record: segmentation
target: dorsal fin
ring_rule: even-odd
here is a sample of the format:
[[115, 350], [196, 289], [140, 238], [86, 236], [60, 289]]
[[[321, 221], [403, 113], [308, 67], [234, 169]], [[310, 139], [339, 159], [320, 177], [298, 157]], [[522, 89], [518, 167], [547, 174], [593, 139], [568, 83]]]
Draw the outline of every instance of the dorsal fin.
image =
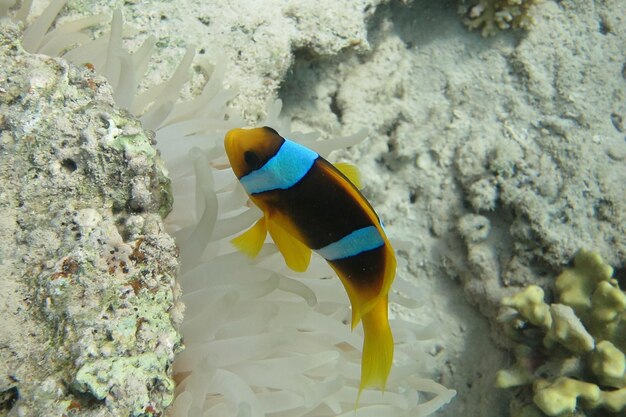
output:
[[358, 189], [361, 190], [363, 187], [360, 178], [360, 173], [358, 168], [354, 164], [347, 162], [337, 162], [332, 164]]

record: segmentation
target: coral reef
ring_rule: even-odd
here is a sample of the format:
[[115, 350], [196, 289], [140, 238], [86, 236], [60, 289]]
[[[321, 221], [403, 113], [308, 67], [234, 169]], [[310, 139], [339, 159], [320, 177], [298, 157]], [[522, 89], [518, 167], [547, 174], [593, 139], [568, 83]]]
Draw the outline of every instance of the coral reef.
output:
[[182, 345], [176, 328], [181, 321], [177, 303], [180, 291], [174, 279], [179, 268], [174, 240], [166, 233], [161, 215], [170, 212], [172, 205], [170, 183], [152, 143], [152, 135], [141, 127], [139, 121], [116, 108], [107, 82], [88, 69], [75, 67], [60, 59], [26, 53], [19, 44], [20, 32], [9, 19], [0, 19], [0, 168], [2, 227], [0, 284], [3, 296], [0, 335], [0, 393], [0, 414], [39, 416], [78, 413], [84, 416], [136, 416], [163, 412], [173, 399], [172, 361]]
[[533, 23], [532, 8], [543, 0], [464, 0], [459, 9], [459, 13], [463, 15], [463, 22], [471, 29], [481, 29], [482, 36], [492, 36], [496, 34], [498, 30], [502, 30], [512, 28], [527, 28]]
[[[564, 270], [556, 279], [554, 287], [555, 303], [548, 305], [544, 300], [544, 293], [538, 286], [532, 285], [518, 293], [502, 300], [502, 305], [510, 310], [502, 316], [506, 332], [515, 342], [516, 363], [512, 368], [498, 371], [495, 385], [502, 388], [528, 386], [524, 392], [529, 396], [531, 391], [533, 404], [546, 416], [558, 416], [578, 410], [576, 415], [597, 415], [619, 415], [626, 405], [626, 340], [623, 335], [626, 328], [626, 294], [620, 288], [616, 279], [612, 277], [613, 269], [603, 261], [598, 254], [582, 250], [575, 256], [574, 267]], [[526, 397], [526, 402], [518, 396], [511, 406], [511, 415], [529, 415], [531, 409], [530, 398]]]

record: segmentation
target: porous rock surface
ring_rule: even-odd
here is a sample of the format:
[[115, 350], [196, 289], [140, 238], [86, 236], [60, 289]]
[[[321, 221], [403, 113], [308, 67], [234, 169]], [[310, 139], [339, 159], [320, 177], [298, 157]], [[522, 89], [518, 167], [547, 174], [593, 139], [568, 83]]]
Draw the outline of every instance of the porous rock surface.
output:
[[172, 208], [168, 185], [150, 138], [136, 120], [114, 108], [109, 86], [87, 69], [76, 68], [59, 59], [25, 53], [18, 44], [19, 30], [5, 18], [0, 21], [0, 287], [0, 306], [0, 415], [51, 416], [73, 415], [90, 416], [127, 416], [161, 412], [172, 401], [174, 384], [170, 376], [170, 365], [181, 344], [175, 326], [180, 320], [177, 289], [174, 279], [178, 266], [176, 247], [172, 238], [163, 231], [162, 216]]
[[[253, 121], [265, 115], [267, 103], [274, 99], [297, 54], [321, 57], [331, 57], [344, 50], [367, 52], [370, 48], [367, 30], [367, 21], [386, 0], [314, 1], [272, 0], [230, 0], [226, 1], [182, 0], [175, 2], [164, 0], [152, 1], [148, 4], [133, 0], [124, 2], [123, 13], [130, 26], [137, 29], [129, 43], [138, 43], [150, 35], [156, 36], [160, 62], [152, 63], [146, 82], [150, 84], [160, 81], [173, 71], [186, 47], [192, 45], [197, 52], [196, 76], [200, 84], [204, 78], [202, 65], [225, 61], [229, 64], [225, 80], [227, 84], [239, 87], [239, 93], [233, 105], [244, 112], [247, 118]], [[69, 0], [63, 12], [68, 20], [98, 13], [110, 14], [120, 3], [116, 0]], [[46, 4], [47, 0], [34, 7], [35, 14]]]

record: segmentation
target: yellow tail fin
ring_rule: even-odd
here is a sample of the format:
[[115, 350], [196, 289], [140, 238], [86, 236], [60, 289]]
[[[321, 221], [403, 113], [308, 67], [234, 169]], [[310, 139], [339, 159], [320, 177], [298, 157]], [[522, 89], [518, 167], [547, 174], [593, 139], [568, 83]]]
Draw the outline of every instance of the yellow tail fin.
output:
[[369, 387], [377, 387], [384, 391], [392, 363], [394, 349], [392, 333], [388, 321], [388, 296], [383, 296], [371, 310], [362, 317], [365, 335], [363, 349], [361, 371], [361, 380], [357, 402], [362, 390]]

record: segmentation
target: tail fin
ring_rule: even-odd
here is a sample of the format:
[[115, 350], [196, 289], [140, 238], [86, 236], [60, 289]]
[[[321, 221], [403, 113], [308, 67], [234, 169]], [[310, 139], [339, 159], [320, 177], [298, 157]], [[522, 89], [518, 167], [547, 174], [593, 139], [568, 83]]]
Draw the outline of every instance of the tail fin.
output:
[[363, 389], [370, 387], [377, 387], [384, 391], [392, 363], [394, 349], [392, 333], [388, 321], [388, 296], [383, 296], [378, 302], [369, 312], [362, 317], [365, 337], [364, 341], [361, 368], [361, 380], [357, 402]]

